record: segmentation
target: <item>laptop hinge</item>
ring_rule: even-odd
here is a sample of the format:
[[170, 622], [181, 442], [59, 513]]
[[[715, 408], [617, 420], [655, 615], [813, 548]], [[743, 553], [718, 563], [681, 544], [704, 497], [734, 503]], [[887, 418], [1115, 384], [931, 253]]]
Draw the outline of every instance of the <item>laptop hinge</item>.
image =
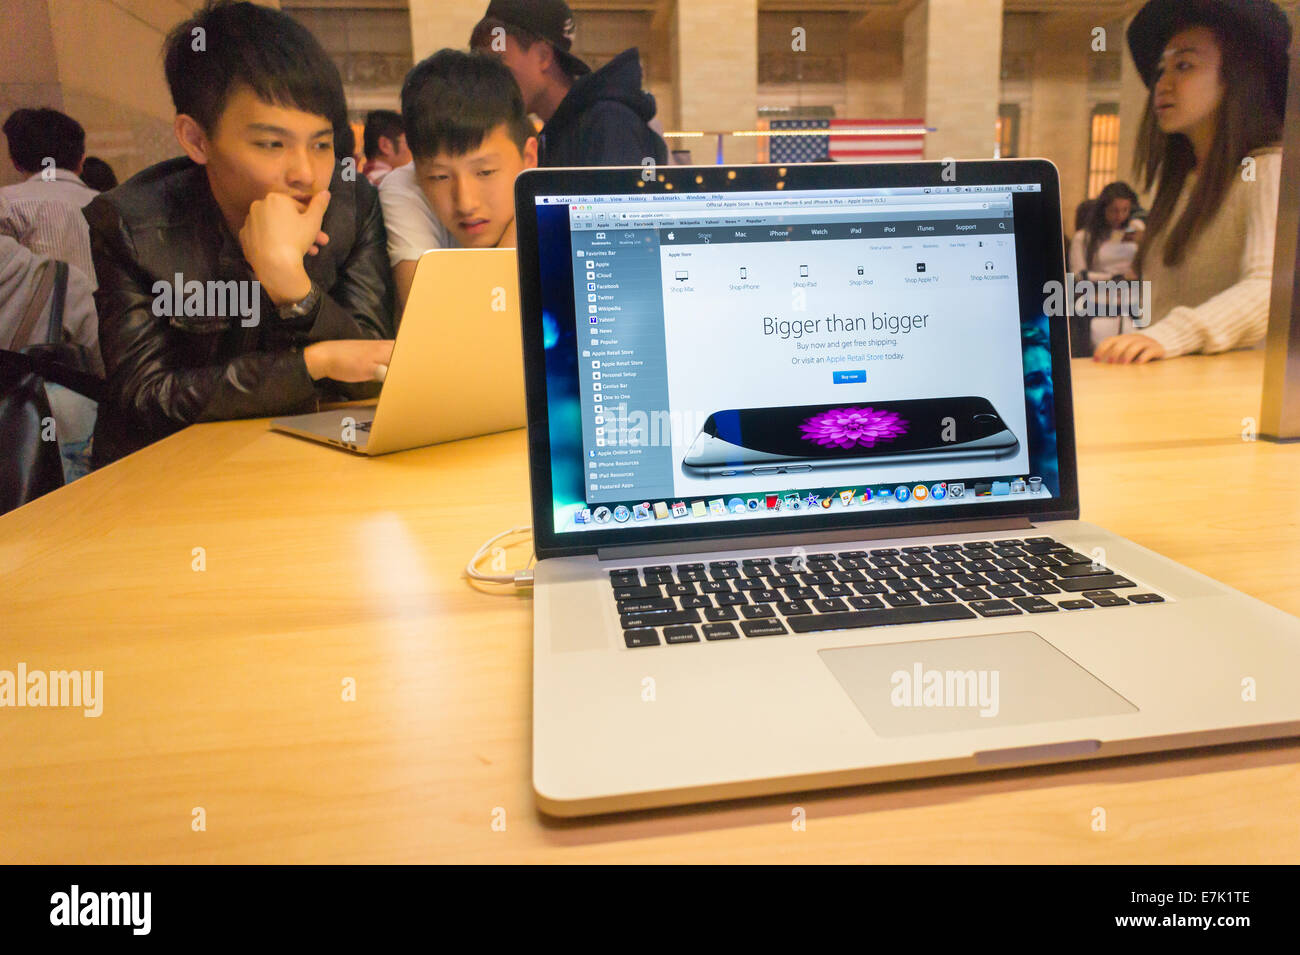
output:
[[705, 552], [762, 549], [885, 539], [980, 534], [991, 531], [1032, 529], [1033, 524], [1025, 517], [1011, 517], [938, 523], [895, 525], [883, 527], [760, 535], [597, 548], [597, 560], [612, 560]]

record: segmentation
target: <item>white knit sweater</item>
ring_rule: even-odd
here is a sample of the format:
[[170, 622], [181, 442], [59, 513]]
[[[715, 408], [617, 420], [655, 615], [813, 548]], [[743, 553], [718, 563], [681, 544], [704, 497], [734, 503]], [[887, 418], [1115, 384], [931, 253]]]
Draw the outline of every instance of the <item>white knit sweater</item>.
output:
[[[1143, 280], [1151, 280], [1153, 324], [1142, 331], [1165, 347], [1167, 358], [1195, 352], [1213, 353], [1255, 344], [1266, 335], [1279, 197], [1281, 148], [1267, 146], [1251, 154], [1255, 159], [1254, 180], [1245, 180], [1239, 171], [1226, 191], [1220, 208], [1190, 242], [1179, 265], [1168, 267], [1161, 261], [1169, 225], [1150, 244], [1143, 256]], [[1169, 223], [1177, 222], [1195, 185], [1195, 170], [1189, 173]]]

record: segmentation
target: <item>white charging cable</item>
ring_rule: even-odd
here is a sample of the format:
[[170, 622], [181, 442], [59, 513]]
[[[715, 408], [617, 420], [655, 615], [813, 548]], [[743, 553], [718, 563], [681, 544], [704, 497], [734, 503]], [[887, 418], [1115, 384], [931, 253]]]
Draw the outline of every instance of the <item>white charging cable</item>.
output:
[[472, 585], [483, 584], [512, 585], [515, 591], [531, 590], [533, 583], [533, 566], [535, 555], [531, 553], [525, 568], [510, 574], [485, 574], [477, 569], [477, 565], [492, 549], [501, 540], [516, 535], [527, 535], [531, 537], [532, 530], [531, 525], [517, 525], [495, 536], [484, 543], [476, 552], [466, 566], [465, 573]]

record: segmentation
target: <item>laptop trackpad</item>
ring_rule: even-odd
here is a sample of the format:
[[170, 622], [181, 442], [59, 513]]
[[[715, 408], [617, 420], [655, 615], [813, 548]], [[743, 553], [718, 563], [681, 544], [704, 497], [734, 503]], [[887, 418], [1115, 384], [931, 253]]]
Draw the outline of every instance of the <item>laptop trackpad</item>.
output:
[[1136, 713], [1137, 708], [1034, 632], [1018, 632], [821, 650], [820, 656], [878, 736], [893, 737]]

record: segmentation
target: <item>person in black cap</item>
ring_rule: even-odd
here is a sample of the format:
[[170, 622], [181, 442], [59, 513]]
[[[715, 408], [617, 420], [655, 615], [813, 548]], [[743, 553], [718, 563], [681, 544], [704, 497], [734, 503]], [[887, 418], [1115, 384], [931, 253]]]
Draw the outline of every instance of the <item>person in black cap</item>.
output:
[[1287, 86], [1290, 25], [1284, 13], [1270, 0], [1150, 0], [1131, 21], [1127, 37], [1134, 62], [1151, 92], [1137, 140], [1134, 169], [1154, 195], [1136, 264], [1142, 280], [1151, 282], [1152, 300], [1143, 304], [1151, 327], [1101, 341], [1094, 356], [1100, 362], [1141, 362], [1196, 352], [1213, 353], [1257, 343], [1266, 332], [1281, 169], [1280, 143]]
[[648, 124], [655, 114], [655, 98], [641, 88], [642, 75], [637, 48], [626, 50], [595, 72], [571, 52], [574, 33], [573, 15], [564, 0], [491, 0], [483, 19], [473, 28], [470, 47], [499, 56], [510, 69], [522, 91], [526, 108], [545, 122], [539, 138], [539, 164], [543, 166], [591, 166], [642, 165], [648, 158], [659, 164], [667, 163], [667, 144]]

